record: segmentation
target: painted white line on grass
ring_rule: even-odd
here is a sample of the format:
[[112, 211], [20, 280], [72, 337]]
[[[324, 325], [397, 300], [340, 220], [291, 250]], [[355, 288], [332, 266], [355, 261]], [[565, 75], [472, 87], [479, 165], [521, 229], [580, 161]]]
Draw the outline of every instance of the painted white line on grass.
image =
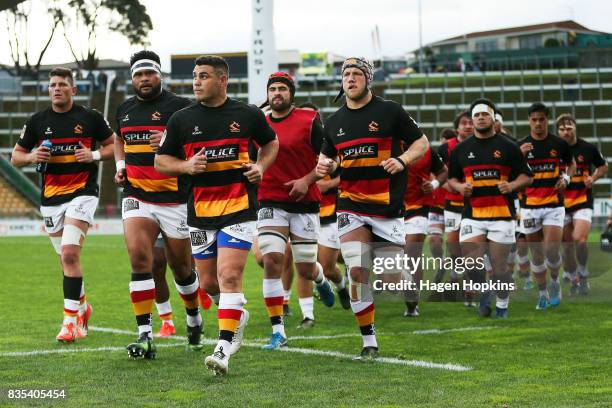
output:
[[[125, 351], [126, 347], [107, 346], [109, 347], [85, 348], [63, 348], [43, 350], [36, 350], [24, 352], [8, 352], [0, 353], [0, 357], [19, 357], [43, 355], [54, 354], [79, 353], [86, 352], [113, 351]], [[164, 344], [155, 344], [159, 348], [167, 348], [171, 347], [184, 346], [186, 343], [166, 343]]]
[[[441, 334], [455, 332], [487, 330], [497, 328], [497, 326], [469, 326], [469, 327], [446, 329], [434, 329], [418, 330], [407, 332], [390, 333], [384, 332], [377, 332], [377, 335], [383, 336], [415, 334], [417, 335], [430, 334]], [[353, 337], [361, 337], [361, 333], [341, 333], [343, 334], [327, 335], [299, 336], [290, 336], [289, 340], [322, 340]], [[267, 341], [267, 338], [258, 338], [254, 341]]]
[[[21, 352], [10, 352], [0, 353], [0, 357], [21, 357], [54, 354], [91, 352], [108, 351], [125, 351], [125, 347], [109, 346], [108, 347], [86, 348], [63, 348], [44, 350], [37, 350]], [[383, 357], [379, 357], [376, 362], [389, 364], [422, 367], [427, 368], [462, 372], [472, 370], [471, 367], [448, 363], [446, 364], [415, 360], [404, 360], [395, 358]], [[333, 357], [345, 359], [353, 359], [352, 355], [340, 352], [301, 348], [286, 347], [279, 350], [284, 352]], [[127, 330], [94, 326], [88, 328], [93, 331], [134, 336], [138, 333]], [[180, 343], [171, 343], [157, 342], [156, 346], [159, 348], [164, 348], [184, 346], [186, 338], [181, 336], [168, 336], [171, 339], [184, 341]], [[260, 348], [264, 343], [253, 341], [244, 341], [242, 346]], [[217, 339], [201, 338], [202, 343], [208, 345], [216, 345]], [[322, 336], [300, 336], [304, 339], [308, 338], [312, 339], [324, 337]], [[350, 337], [354, 336], [354, 334], [335, 335], [337, 336]]]

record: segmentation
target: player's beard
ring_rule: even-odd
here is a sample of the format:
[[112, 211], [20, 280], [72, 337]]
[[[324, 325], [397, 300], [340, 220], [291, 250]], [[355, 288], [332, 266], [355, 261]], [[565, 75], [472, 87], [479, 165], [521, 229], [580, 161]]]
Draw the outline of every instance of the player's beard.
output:
[[271, 109], [278, 112], [282, 112], [290, 108], [292, 104], [292, 100], [287, 101], [283, 99], [283, 101], [281, 104], [277, 105], [275, 105], [271, 103], [269, 104]]
[[347, 98], [352, 100], [355, 101], [359, 101], [367, 95], [369, 91], [369, 87], [365, 86], [363, 92], [358, 95], [358, 96], [353, 98], [348, 96], [348, 92], [347, 94], [345, 90], [345, 93]]
[[[474, 129], [480, 133], [481, 134], [487, 134], [492, 130], [494, 125], [492, 123], [491, 125], [486, 127], [480, 128], [479, 128], [475, 126], [474, 125]], [[493, 133], [495, 133], [494, 131]]]
[[151, 99], [157, 96], [158, 96], [161, 91], [162, 86], [161, 82], [157, 85], [152, 87], [150, 91], [148, 92], [142, 92], [137, 88], [135, 88], [135, 92], [140, 99], [146, 100]]

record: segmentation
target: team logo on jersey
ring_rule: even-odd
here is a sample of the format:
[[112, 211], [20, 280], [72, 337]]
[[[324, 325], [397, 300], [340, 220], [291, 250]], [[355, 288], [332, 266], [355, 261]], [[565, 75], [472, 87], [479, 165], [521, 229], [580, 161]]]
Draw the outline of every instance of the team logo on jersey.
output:
[[340, 213], [342, 214], [338, 214], [337, 221], [337, 225], [338, 229], [341, 229], [349, 225], [350, 224], [349, 215], [348, 213]]
[[83, 129], [82, 125], [78, 124], [74, 127], [74, 133], [77, 134], [81, 134], [83, 133]]
[[54, 225], [52, 217], [44, 217], [44, 222], [46, 227], [48, 228], [52, 228]]
[[206, 244], [207, 242], [207, 235], [206, 231], [202, 231], [201, 230], [197, 231], [192, 231], [190, 232], [190, 236], [191, 242], [193, 246], [201, 246]]
[[127, 113], [122, 119], [123, 122], [125, 122], [129, 121], [129, 116]]
[[558, 154], [556, 150], [555, 149], [551, 149], [550, 152], [550, 157], [557, 157], [557, 153]]
[[50, 127], [47, 127], [46, 131], [43, 133], [46, 135], [52, 135], [52, 131]]
[[337, 137], [341, 137], [346, 135], [345, 134], [342, 128], [340, 128], [337, 134]]
[[500, 179], [500, 174], [499, 170], [495, 169], [480, 169], [478, 170], [473, 170], [472, 172], [472, 176], [474, 180]]
[[581, 154], [580, 153], [577, 157], [577, 161], [580, 162], [584, 162], [584, 156]]
[[23, 139], [24, 138], [27, 127], [28, 126], [24, 124], [24, 125], [21, 132], [20, 137], [20, 139]]
[[194, 131], [193, 129], [192, 135], [200, 135], [203, 133], [199, 130], [199, 126], [194, 126]]
[[527, 156], [528, 159], [533, 159], [534, 157], [533, 153], [531, 152], [529, 152]]
[[502, 156], [501, 152], [499, 150], [495, 150], [493, 154], [494, 158], [501, 158]]
[[182, 232], [187, 232], [188, 230], [188, 226], [187, 228], [186, 221], [183, 219], [181, 219], [178, 226], [177, 227], [177, 231]]
[[378, 145], [374, 144], [361, 144], [357, 145], [351, 146], [342, 149], [343, 160], [353, 160], [361, 158], [373, 158], [378, 156]]
[[206, 147], [205, 154], [208, 162], [215, 162], [237, 160], [239, 156], [239, 144], [229, 144], [225, 145]]
[[375, 132], [379, 131], [379, 125], [375, 121], [371, 121], [368, 126], [368, 130], [371, 132]]
[[315, 230], [313, 222], [309, 219], [308, 219], [305, 226], [304, 226], [303, 230], [306, 232], [314, 232]]
[[475, 157], [474, 153], [473, 152], [469, 152], [468, 157], [468, 159], [474, 159]]
[[240, 125], [238, 122], [234, 121], [229, 125], [229, 128], [230, 132], [235, 133], [240, 132]]
[[151, 116], [151, 120], [157, 121], [161, 120], [161, 115], [158, 111], [154, 111]]

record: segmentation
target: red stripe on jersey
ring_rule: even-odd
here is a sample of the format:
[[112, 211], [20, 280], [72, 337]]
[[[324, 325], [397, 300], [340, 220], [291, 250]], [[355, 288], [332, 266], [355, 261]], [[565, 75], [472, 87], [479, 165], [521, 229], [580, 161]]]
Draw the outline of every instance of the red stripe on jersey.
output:
[[129, 178], [138, 179], [161, 180], [171, 179], [176, 177], [164, 175], [156, 171], [154, 166], [142, 166], [126, 165], [127, 174]]
[[194, 202], [206, 201], [227, 200], [241, 197], [247, 193], [245, 183], [234, 183], [229, 185], [219, 186], [199, 187], [193, 186]]
[[470, 197], [470, 203], [473, 208], [479, 207], [498, 206], [507, 206], [508, 204], [505, 196], [501, 195], [493, 195], [495, 196]]
[[44, 178], [45, 186], [65, 186], [82, 183], [86, 182], [91, 172], [86, 171], [84, 172], [75, 173], [69, 174], [52, 174], [46, 173]]
[[340, 191], [347, 192], [353, 192], [367, 194], [372, 194], [389, 193], [389, 179], [385, 179], [363, 180], [341, 180], [339, 187]]
[[387, 150], [391, 149], [392, 143], [392, 138], [360, 138], [352, 140], [337, 144], [336, 148], [339, 150], [348, 147], [355, 145], [367, 144], [368, 143], [377, 144], [381, 150]]
[[153, 130], [160, 131], [164, 131], [166, 128], [166, 126], [161, 126], [146, 125], [142, 126], [135, 126], [121, 127], [120, 130], [122, 134], [127, 132], [136, 131], [149, 131]]

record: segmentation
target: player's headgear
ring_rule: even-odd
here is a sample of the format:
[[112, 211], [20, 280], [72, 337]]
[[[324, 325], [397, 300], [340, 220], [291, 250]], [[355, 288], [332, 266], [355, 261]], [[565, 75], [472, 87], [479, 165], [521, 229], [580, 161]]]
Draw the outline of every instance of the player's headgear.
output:
[[[346, 59], [342, 65], [341, 74], [348, 68], [355, 68], [359, 69], [363, 72], [366, 79], [366, 87], [369, 87], [373, 79], [373, 67], [371, 63], [364, 57], [352, 57]], [[335, 103], [344, 93], [344, 89], [341, 87], [339, 93], [334, 100]]]
[[498, 110], [493, 102], [485, 98], [481, 98], [474, 101], [471, 105], [469, 109], [473, 118], [475, 114], [482, 112], [487, 112], [494, 120], [495, 116], [495, 112]]
[[147, 50], [143, 50], [133, 55], [130, 62], [131, 64], [131, 74], [132, 78], [138, 72], [147, 70], [154, 71], [161, 75], [161, 68], [159, 56], [155, 53], [151, 51]]

